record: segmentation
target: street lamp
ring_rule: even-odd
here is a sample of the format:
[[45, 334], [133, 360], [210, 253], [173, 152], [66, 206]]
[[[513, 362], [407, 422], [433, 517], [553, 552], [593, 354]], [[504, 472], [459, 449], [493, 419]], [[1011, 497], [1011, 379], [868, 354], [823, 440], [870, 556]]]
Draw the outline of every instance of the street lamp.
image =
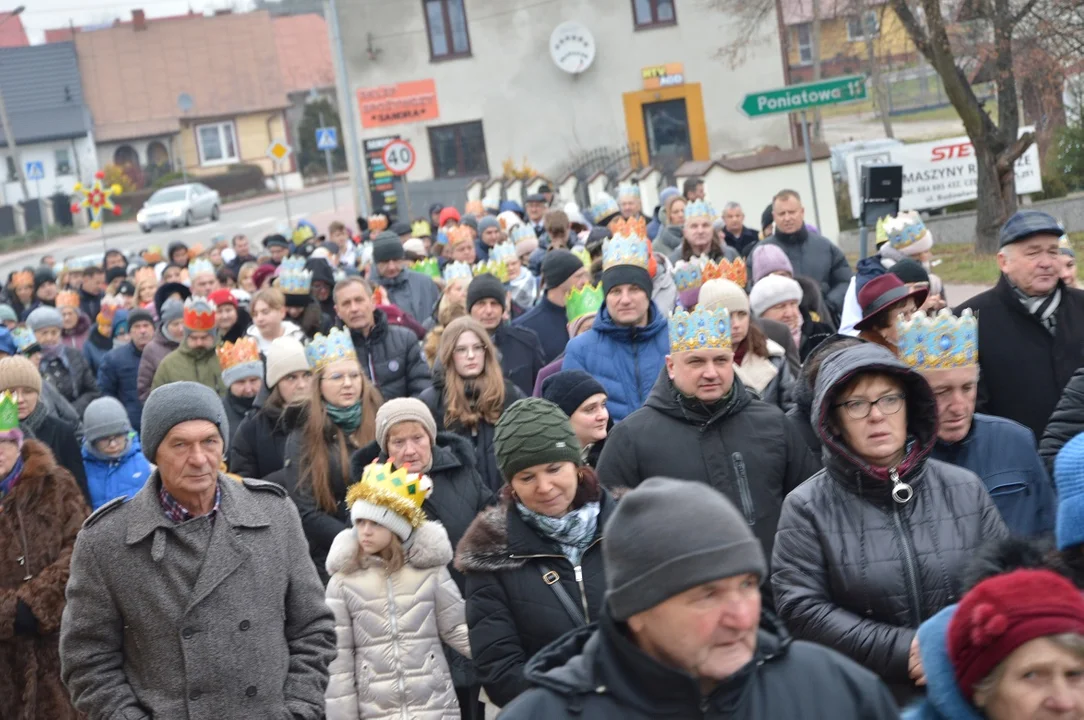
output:
[[[29, 201], [29, 194], [24, 171], [18, 158], [16, 141], [8, 117], [2, 95], [2, 90], [0, 90], [0, 121], [7, 145], [11, 153], [22, 192], [24, 202]], [[25, 5], [20, 5], [0, 21], [0, 25], [21, 14], [25, 9]]]

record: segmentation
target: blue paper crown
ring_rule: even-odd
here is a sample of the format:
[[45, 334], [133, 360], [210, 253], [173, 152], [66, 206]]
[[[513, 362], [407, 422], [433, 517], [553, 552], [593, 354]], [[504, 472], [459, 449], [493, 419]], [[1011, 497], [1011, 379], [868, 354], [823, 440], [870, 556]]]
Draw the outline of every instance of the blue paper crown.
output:
[[887, 218], [884, 223], [883, 228], [889, 243], [894, 249], [899, 250], [909, 247], [924, 238], [928, 230], [918, 213], [911, 211], [904, 211], [893, 217]]
[[686, 205], [684, 218], [686, 222], [694, 218], [706, 218], [713, 221], [718, 217], [711, 205], [703, 200], [696, 200]]
[[283, 293], [291, 295], [309, 295], [311, 287], [313, 272], [305, 269], [305, 260], [301, 258], [287, 258], [281, 264], [278, 275], [277, 285]]
[[603, 220], [612, 215], [619, 213], [620, 209], [616, 200], [608, 194], [604, 193], [599, 196], [597, 200], [590, 210], [593, 219], [596, 224], [601, 224]]
[[514, 242], [506, 241], [495, 246], [491, 249], [489, 255], [490, 259], [499, 262], [505, 262], [510, 259], [514, 259], [518, 257]]
[[215, 270], [213, 264], [208, 260], [204, 258], [198, 258], [189, 264], [188, 269], [190, 279], [201, 273], [209, 273], [214, 274]]
[[713, 310], [697, 309], [690, 313], [683, 310], [676, 310], [669, 319], [670, 349], [671, 354], [707, 349], [732, 350], [730, 313], [725, 307]]
[[311, 370], [317, 371], [338, 360], [350, 359], [357, 360], [356, 351], [349, 333], [334, 327], [327, 336], [318, 333], [305, 349], [305, 355]]
[[12, 331], [12, 337], [16, 344], [17, 350], [21, 353], [38, 343], [35, 335], [31, 329], [25, 326], [17, 326]]
[[534, 229], [531, 225], [522, 223], [514, 226], [509, 232], [510, 241], [514, 244], [531, 237], [537, 237]]
[[473, 277], [473, 271], [469, 264], [462, 262], [452, 262], [445, 266], [443, 273], [443, 277], [446, 284], [454, 280], [461, 279], [465, 279], [469, 282]]
[[633, 183], [623, 183], [619, 185], [617, 194], [619, 199], [622, 198], [627, 198], [642, 199], [640, 188], [639, 186]]
[[650, 250], [647, 239], [636, 229], [641, 223], [631, 221], [627, 222], [622, 221], [617, 228], [613, 237], [605, 241], [603, 245], [603, 270], [620, 265], [628, 265], [641, 267], [647, 270], [649, 266]]
[[689, 261], [680, 263], [674, 270], [674, 280], [678, 291], [681, 292], [698, 288], [703, 284], [702, 265], [694, 260]]
[[977, 319], [969, 308], [957, 318], [946, 308], [930, 318], [922, 310], [913, 314], [910, 319], [897, 321], [898, 343], [901, 359], [916, 370], [936, 370], [978, 366]]

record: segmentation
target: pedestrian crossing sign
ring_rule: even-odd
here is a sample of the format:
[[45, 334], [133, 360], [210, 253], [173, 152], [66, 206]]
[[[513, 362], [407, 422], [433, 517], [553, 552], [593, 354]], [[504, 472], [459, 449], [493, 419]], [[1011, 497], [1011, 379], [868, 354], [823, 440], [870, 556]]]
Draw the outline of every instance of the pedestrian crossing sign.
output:
[[334, 150], [338, 148], [337, 133], [336, 127], [321, 127], [316, 130], [317, 149], [322, 151], [327, 150]]
[[43, 162], [39, 161], [30, 161], [25, 164], [26, 174], [26, 178], [29, 180], [40, 180], [44, 179], [44, 171]]

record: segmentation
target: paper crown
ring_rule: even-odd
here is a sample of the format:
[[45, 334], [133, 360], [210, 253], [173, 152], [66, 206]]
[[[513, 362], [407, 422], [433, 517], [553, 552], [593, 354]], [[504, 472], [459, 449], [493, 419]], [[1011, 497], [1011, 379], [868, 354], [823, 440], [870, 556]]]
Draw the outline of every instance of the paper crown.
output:
[[429, 222], [425, 220], [418, 220], [413, 223], [411, 227], [411, 233], [412, 237], [419, 238], [431, 237], [432, 233], [431, 226]]
[[388, 298], [386, 289], [382, 286], [377, 286], [373, 288], [372, 297], [372, 301], [374, 305], [378, 306], [391, 304]]
[[443, 273], [445, 284], [458, 279], [466, 279], [468, 282], [473, 276], [472, 268], [469, 264], [459, 261], [446, 264]]
[[34, 280], [33, 272], [27, 270], [16, 272], [12, 275], [11, 283], [13, 287], [18, 287], [33, 286]]
[[509, 232], [509, 238], [512, 243], [516, 244], [525, 239], [537, 237], [535, 230], [530, 224], [521, 224], [513, 226]]
[[382, 214], [369, 215], [367, 222], [369, 231], [372, 236], [388, 228], [388, 218]]
[[255, 339], [251, 337], [243, 337], [234, 342], [227, 342], [216, 349], [216, 352], [222, 372], [225, 372], [233, 368], [246, 363], [261, 363], [258, 345]]
[[465, 242], [473, 242], [473, 236], [471, 228], [465, 225], [459, 225], [449, 228], [445, 231], [448, 237], [448, 244], [452, 246]]
[[490, 259], [500, 262], [518, 258], [516, 251], [515, 243], [511, 241], [507, 241], [494, 246], [490, 251]]
[[347, 488], [346, 503], [348, 510], [356, 501], [363, 501], [386, 508], [408, 521], [413, 528], [419, 528], [427, 519], [422, 506], [432, 489], [432, 482], [428, 476], [411, 473], [404, 468], [395, 468], [390, 461], [382, 465], [374, 463], [366, 465], [361, 480]]
[[683, 310], [674, 311], [669, 320], [671, 354], [706, 349], [732, 349], [730, 313], [724, 308], [714, 310], [697, 309], [690, 313]]
[[201, 273], [208, 273], [215, 274], [215, 269], [211, 262], [205, 258], [197, 258], [188, 265], [189, 278], [194, 278]]
[[79, 300], [79, 294], [73, 291], [67, 290], [58, 293], [55, 300], [56, 308], [64, 308], [64, 307], [77, 309], [80, 305]]
[[509, 282], [508, 271], [504, 261], [498, 261], [490, 260], [477, 263], [473, 266], [472, 270], [474, 275], [491, 274], [498, 278], [503, 283]]
[[727, 279], [745, 289], [747, 282], [747, 267], [743, 259], [739, 258], [731, 261], [724, 258], [717, 261], [706, 261], [703, 270], [703, 282], [714, 279]]
[[18, 404], [11, 391], [4, 391], [0, 396], [0, 432], [6, 433], [19, 428]]
[[434, 279], [441, 279], [441, 273], [438, 260], [433, 257], [429, 257], [414, 262], [410, 265], [410, 269], [414, 271], [428, 276]]
[[696, 258], [693, 258], [688, 261], [681, 262], [675, 267], [673, 275], [678, 292], [683, 292], [696, 289], [702, 285], [704, 281], [703, 273], [704, 267], [702, 263], [698, 262]]
[[134, 272], [133, 281], [136, 286], [145, 281], [149, 281], [157, 283], [157, 278], [154, 267], [148, 265], [139, 268]]
[[580, 245], [572, 249], [571, 251], [573, 255], [580, 259], [586, 269], [590, 270], [592, 264], [592, 260], [589, 252], [584, 246]]
[[107, 295], [102, 300], [96, 320], [98, 328], [100, 334], [106, 337], [111, 337], [112, 324], [117, 311], [120, 307], [121, 303], [121, 299], [115, 296]]
[[184, 327], [190, 331], [201, 332], [209, 332], [215, 329], [216, 323], [215, 304], [205, 297], [193, 296], [185, 300], [183, 314]]
[[603, 270], [620, 265], [629, 265], [648, 269], [650, 260], [650, 251], [646, 237], [646, 225], [642, 218], [615, 220], [611, 228], [613, 237], [605, 241], [603, 247]]
[[349, 333], [337, 328], [332, 328], [328, 335], [317, 333], [305, 350], [305, 355], [310, 367], [314, 371], [321, 370], [331, 363], [336, 361], [349, 359], [357, 360], [356, 351]]
[[893, 217], [885, 217], [883, 225], [883, 229], [888, 242], [895, 250], [902, 250], [924, 239], [929, 231], [919, 215], [913, 211], [904, 211]]
[[602, 192], [599, 196], [594, 205], [590, 208], [590, 212], [595, 223], [600, 224], [607, 218], [621, 211], [616, 200], [608, 194]]
[[306, 296], [310, 293], [313, 275], [312, 270], [306, 270], [304, 258], [285, 258], [279, 268], [277, 285], [284, 294]]
[[586, 285], [581, 289], [573, 289], [566, 297], [566, 320], [571, 323], [580, 318], [598, 312], [604, 303], [605, 297], [601, 284]]
[[930, 318], [922, 311], [915, 312], [909, 319], [897, 321], [898, 343], [901, 359], [916, 370], [936, 370], [978, 366], [977, 319], [968, 308], [958, 317], [953, 316], [950, 310], [946, 308]]
[[889, 216], [883, 216], [878, 218], [875, 229], [875, 244], [878, 248], [889, 240], [885, 229], [885, 223]]
[[684, 217], [686, 222], [692, 219], [707, 219], [713, 222], [718, 216], [710, 204], [703, 200], [696, 200], [686, 205]]
[[33, 346], [38, 344], [36, 337], [29, 327], [21, 326], [17, 326], [12, 331], [12, 337], [16, 344], [17, 349], [20, 353], [24, 353]]
[[617, 195], [619, 199], [624, 199], [628, 198], [635, 199], [641, 199], [641, 192], [639, 186], [633, 183], [621, 183], [618, 188]]

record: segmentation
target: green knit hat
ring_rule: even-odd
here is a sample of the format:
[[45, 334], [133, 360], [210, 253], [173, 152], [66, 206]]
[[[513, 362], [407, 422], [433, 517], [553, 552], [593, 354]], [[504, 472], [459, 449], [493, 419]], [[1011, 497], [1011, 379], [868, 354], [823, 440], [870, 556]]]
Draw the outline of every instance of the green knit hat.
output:
[[535, 465], [565, 461], [582, 464], [581, 446], [571, 426], [568, 416], [555, 404], [544, 399], [532, 397], [520, 400], [511, 405], [502, 415], [495, 428], [494, 446], [497, 462], [506, 481], [522, 470]]

